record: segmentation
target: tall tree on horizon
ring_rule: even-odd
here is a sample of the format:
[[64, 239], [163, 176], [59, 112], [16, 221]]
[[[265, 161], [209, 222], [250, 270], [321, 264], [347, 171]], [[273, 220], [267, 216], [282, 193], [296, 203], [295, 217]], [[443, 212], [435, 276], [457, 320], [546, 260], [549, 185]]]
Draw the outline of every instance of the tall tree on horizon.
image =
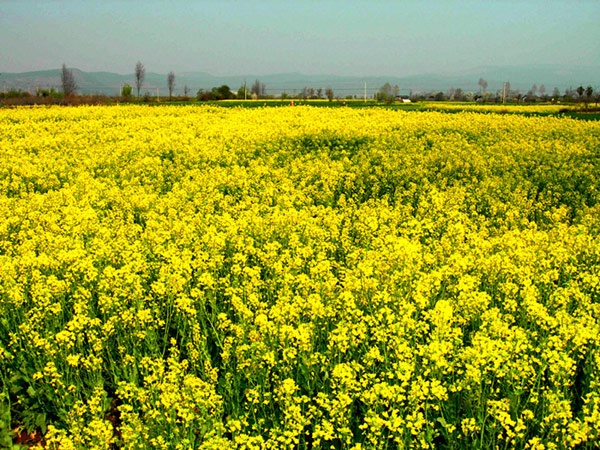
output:
[[62, 68], [61, 77], [61, 81], [63, 93], [67, 96], [75, 94], [76, 90], [78, 89], [72, 70], [68, 69], [65, 63], [63, 63]]
[[256, 79], [251, 88], [251, 93], [256, 95], [256, 97], [264, 97], [266, 94], [266, 87], [264, 83], [262, 83], [257, 79]]
[[169, 94], [169, 98], [171, 98], [175, 87], [175, 75], [173, 71], [169, 72], [167, 79]]
[[478, 82], [479, 85], [481, 89], [480, 92], [483, 93], [488, 86], [488, 82], [482, 78], [480, 78]]
[[145, 77], [145, 67], [139, 60], [136, 64], [135, 69], [135, 75], [137, 94], [138, 99], [140, 95], [140, 90], [143, 85], [143, 84]]

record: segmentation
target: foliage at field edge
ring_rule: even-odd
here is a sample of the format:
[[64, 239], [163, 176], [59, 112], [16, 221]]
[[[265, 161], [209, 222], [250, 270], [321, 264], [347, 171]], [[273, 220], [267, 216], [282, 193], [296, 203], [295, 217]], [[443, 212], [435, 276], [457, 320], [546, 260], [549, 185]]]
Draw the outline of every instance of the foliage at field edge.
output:
[[15, 429], [43, 433], [47, 449], [293, 449], [510, 448], [529, 449], [594, 448], [600, 438], [600, 323], [599, 160], [600, 124], [561, 118], [483, 114], [311, 108], [243, 109], [120, 106], [0, 110], [0, 446], [10, 447]]

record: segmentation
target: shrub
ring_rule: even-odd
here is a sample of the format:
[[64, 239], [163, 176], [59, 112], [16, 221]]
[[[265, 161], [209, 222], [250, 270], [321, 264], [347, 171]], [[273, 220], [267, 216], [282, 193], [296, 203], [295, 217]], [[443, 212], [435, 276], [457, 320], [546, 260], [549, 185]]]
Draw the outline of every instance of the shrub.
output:
[[121, 90], [121, 96], [127, 98], [131, 97], [132, 93], [132, 88], [128, 83], [124, 84]]

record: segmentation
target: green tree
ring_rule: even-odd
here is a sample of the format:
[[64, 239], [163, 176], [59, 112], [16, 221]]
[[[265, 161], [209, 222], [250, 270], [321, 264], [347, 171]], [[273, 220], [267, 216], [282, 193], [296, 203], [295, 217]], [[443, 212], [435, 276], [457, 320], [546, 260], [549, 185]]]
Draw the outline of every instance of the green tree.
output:
[[127, 98], [131, 97], [132, 93], [132, 87], [128, 84], [127, 83], [123, 85], [121, 91], [121, 96]]
[[231, 91], [228, 85], [221, 85], [223, 86], [213, 88], [212, 93], [216, 100], [224, 100], [231, 99], [235, 96], [234, 95]]
[[588, 104], [591, 100], [594, 92], [593, 88], [590, 84], [585, 90], [585, 105], [587, 110]]
[[386, 102], [390, 101], [390, 100], [392, 96], [392, 87], [387, 81], [380, 89], [376, 99], [379, 101]]
[[237, 92], [237, 98], [240, 99], [246, 99], [247, 95], [247, 88], [245, 83], [241, 85]]
[[214, 100], [214, 97], [212, 91], [206, 91], [202, 88], [197, 91], [196, 97], [198, 101], [205, 101]]

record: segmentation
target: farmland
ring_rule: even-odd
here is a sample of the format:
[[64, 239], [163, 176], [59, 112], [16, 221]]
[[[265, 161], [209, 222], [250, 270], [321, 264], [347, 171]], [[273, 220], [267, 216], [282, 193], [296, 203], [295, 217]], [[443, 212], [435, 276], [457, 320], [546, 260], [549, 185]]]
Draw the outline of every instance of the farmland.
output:
[[600, 122], [559, 117], [470, 111], [409, 111], [369, 108], [165, 106], [122, 105], [97, 107], [0, 109], [0, 448], [30, 438], [50, 449], [421, 449], [504, 448], [537, 449], [594, 448], [600, 438]]

